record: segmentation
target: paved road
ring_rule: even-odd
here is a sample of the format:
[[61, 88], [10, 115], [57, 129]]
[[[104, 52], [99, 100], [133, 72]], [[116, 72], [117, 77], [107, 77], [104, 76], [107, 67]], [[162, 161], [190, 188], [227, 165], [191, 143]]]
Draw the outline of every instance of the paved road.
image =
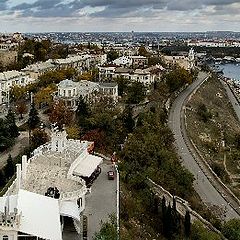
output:
[[198, 164], [201, 160], [195, 151], [192, 147], [187, 136], [186, 131], [184, 127], [184, 114], [183, 107], [189, 96], [196, 91], [201, 84], [207, 77], [207, 75], [203, 73], [200, 73], [198, 79], [185, 90], [180, 94], [174, 102], [170, 110], [169, 121], [169, 126], [172, 130], [176, 139], [175, 144], [177, 148], [179, 154], [182, 159], [183, 164], [194, 176], [196, 180], [194, 182], [194, 187], [197, 192], [201, 198], [208, 206], [212, 205], [216, 205], [226, 210], [226, 214], [225, 219], [240, 218], [240, 216], [234, 209], [234, 208], [240, 211], [239, 206], [236, 202], [232, 200], [228, 193], [215, 181], [211, 173], [204, 166], [200, 167]]
[[84, 211], [84, 215], [88, 216], [88, 240], [92, 240], [96, 231], [97, 233], [100, 229], [101, 225], [100, 226], [101, 221], [105, 222], [109, 220], [108, 218], [109, 214], [116, 214], [117, 208], [117, 201], [116, 197], [117, 183], [116, 178], [113, 180], [108, 180], [107, 175], [108, 170], [113, 170], [112, 163], [108, 161], [104, 161], [104, 163], [100, 165], [102, 172], [93, 184], [91, 189], [91, 193], [88, 195], [86, 195], [86, 207]]
[[0, 154], [0, 169], [6, 164], [9, 154], [14, 158], [20, 154], [28, 144], [28, 132], [20, 132], [20, 134], [16, 140], [15, 141], [15, 145], [10, 148], [4, 152]]
[[230, 88], [228, 84], [222, 80], [221, 81], [222, 83], [225, 88], [229, 99], [231, 103], [236, 114], [239, 121], [240, 121], [240, 106], [238, 101], [233, 93]]

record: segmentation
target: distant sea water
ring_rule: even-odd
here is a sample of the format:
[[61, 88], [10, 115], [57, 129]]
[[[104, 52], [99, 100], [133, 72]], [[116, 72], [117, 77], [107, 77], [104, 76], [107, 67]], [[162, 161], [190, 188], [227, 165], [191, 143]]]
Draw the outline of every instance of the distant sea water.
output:
[[228, 77], [229, 78], [237, 80], [239, 83], [240, 81], [240, 62], [239, 64], [235, 64], [229, 63], [227, 64], [222, 64], [218, 66], [220, 67], [218, 68], [223, 69], [224, 76]]

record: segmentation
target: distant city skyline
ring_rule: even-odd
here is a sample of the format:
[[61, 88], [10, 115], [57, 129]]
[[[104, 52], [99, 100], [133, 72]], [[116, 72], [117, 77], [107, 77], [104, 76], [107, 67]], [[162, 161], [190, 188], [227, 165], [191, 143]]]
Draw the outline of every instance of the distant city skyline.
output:
[[220, 31], [240, 31], [240, 4], [239, 0], [145, 0], [0, 0], [0, 32], [66, 32], [70, 31], [77, 32], [99, 32], [132, 31], [149, 32], [153, 31], [160, 32], [177, 32]]

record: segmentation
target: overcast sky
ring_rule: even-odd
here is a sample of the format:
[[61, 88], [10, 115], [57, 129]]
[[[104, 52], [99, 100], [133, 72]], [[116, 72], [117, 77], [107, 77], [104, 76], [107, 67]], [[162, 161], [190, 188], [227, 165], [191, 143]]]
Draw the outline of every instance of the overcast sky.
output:
[[0, 0], [0, 32], [34, 32], [57, 31], [158, 31], [196, 31], [219, 30], [225, 30], [240, 31], [240, 0]]

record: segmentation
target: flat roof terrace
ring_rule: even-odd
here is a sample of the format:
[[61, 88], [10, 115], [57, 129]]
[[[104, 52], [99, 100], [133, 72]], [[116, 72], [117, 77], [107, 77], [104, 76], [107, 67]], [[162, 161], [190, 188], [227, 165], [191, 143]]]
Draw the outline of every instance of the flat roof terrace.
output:
[[81, 189], [83, 186], [81, 183], [67, 178], [67, 174], [69, 169], [69, 162], [64, 160], [64, 156], [60, 156], [60, 153], [48, 154], [38, 156], [27, 166], [27, 170], [26, 179], [22, 183], [22, 188], [29, 191], [40, 194], [44, 195], [49, 187], [56, 187], [60, 193], [73, 192]]

